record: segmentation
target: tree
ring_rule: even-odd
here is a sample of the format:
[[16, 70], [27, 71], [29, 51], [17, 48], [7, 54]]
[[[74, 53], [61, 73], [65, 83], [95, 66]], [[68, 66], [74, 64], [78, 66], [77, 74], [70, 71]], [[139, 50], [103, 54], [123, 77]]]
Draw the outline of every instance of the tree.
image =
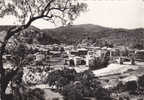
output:
[[144, 48], [143, 44], [141, 43], [136, 43], [138, 44], [134, 44], [130, 47], [133, 49], [139, 49], [140, 50]]
[[77, 73], [76, 72], [74, 69], [69, 69], [65, 68], [62, 70], [56, 70], [50, 73], [49, 74], [47, 80], [48, 84], [51, 86], [55, 86], [58, 88], [56, 89], [61, 89], [62, 88], [67, 84], [68, 84], [72, 81], [74, 81], [74, 79]]
[[[73, 21], [74, 19], [78, 17], [81, 11], [85, 11], [87, 7], [86, 4], [82, 3], [80, 3], [76, 0], [1, 0], [0, 3], [0, 17], [3, 17], [9, 15], [15, 16], [16, 20], [17, 18], [17, 23], [21, 24], [18, 26], [14, 26], [10, 28], [9, 28], [7, 32], [3, 38], [0, 42], [1, 43], [0, 52], [0, 72], [1, 92], [1, 100], [5, 100], [5, 91], [8, 84], [8, 82], [12, 80], [12, 78], [11, 78], [8, 80], [7, 81], [6, 70], [4, 69], [3, 62], [3, 56], [6, 50], [5, 50], [9, 40], [11, 38], [16, 34], [18, 34], [25, 29], [27, 29], [32, 23], [33, 22], [38, 19], [43, 18], [43, 19], [53, 23], [57, 23], [57, 21], [61, 21], [63, 25]], [[16, 71], [19, 70], [19, 66], [16, 66], [18, 67], [14, 70], [14, 69], [11, 71]]]
[[100, 69], [108, 66], [109, 64], [110, 59], [109, 55], [110, 57], [110, 53], [111, 52], [107, 51], [100, 57], [95, 57], [92, 64], [90, 64], [89, 68], [92, 70]]
[[65, 85], [63, 90], [62, 93], [64, 96], [64, 100], [83, 100], [83, 97], [81, 93], [77, 87], [77, 85], [72, 84], [69, 84]]
[[62, 87], [64, 88], [60, 90], [62, 91], [60, 91], [63, 96], [64, 96], [65, 100], [83, 100], [85, 96], [86, 97], [95, 97], [96, 99], [97, 100], [112, 100], [110, 96], [110, 92], [102, 87], [100, 82], [98, 78], [95, 77], [93, 73], [89, 70], [86, 70], [86, 71], [79, 73], [78, 72], [75, 76], [74, 74], [75, 78], [73, 81], [69, 82]]
[[3, 85], [3, 88], [7, 88], [7, 83], [8, 85], [10, 80], [11, 82], [11, 86], [10, 84], [12, 91], [13, 89], [16, 93], [17, 90], [13, 88], [13, 84], [17, 85], [15, 87], [19, 88], [20, 84], [22, 83], [23, 71], [23, 67], [29, 65], [29, 63], [33, 62], [33, 58], [32, 57], [34, 56], [30, 56], [30, 51], [29, 53], [28, 49], [25, 44], [19, 43], [15, 46], [10, 48], [14, 48], [9, 50], [11, 51], [7, 51], [11, 53], [10, 55], [11, 55], [10, 57], [6, 58], [4, 59], [6, 59], [6, 63], [9, 62], [10, 62], [10, 63], [13, 68], [11, 70], [9, 69], [5, 69], [5, 73], [6, 81], [5, 85]]

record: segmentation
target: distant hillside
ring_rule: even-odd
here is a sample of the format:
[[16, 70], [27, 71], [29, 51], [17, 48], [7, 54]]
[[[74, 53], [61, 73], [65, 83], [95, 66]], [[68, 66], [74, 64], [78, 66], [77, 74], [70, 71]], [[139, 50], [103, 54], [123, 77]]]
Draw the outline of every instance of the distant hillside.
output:
[[44, 33], [45, 32], [54, 38], [57, 39], [62, 42], [70, 44], [79, 42], [83, 40], [83, 39], [87, 39], [92, 41], [98, 44], [99, 44], [105, 41], [108, 41], [116, 45], [123, 45], [130, 46], [136, 44], [144, 44], [144, 29], [141, 28], [137, 29], [127, 30], [129, 29], [118, 29], [108, 28], [96, 25], [88, 24], [84, 24], [82, 25], [75, 25], [63, 27], [61, 27], [54, 29], [43, 29]]
[[[33, 26], [30, 26], [30, 27], [23, 31], [22, 30], [23, 33], [20, 38], [23, 38], [24, 41], [31, 44], [31, 43], [36, 42], [40, 44], [46, 45], [47, 44], [60, 43], [55, 39], [54, 39], [46, 33], [45, 33], [39, 29]], [[3, 25], [5, 26], [0, 26], [0, 32], [3, 32], [6, 31], [12, 27], [12, 25]], [[1, 33], [0, 36], [1, 38], [3, 34]]]

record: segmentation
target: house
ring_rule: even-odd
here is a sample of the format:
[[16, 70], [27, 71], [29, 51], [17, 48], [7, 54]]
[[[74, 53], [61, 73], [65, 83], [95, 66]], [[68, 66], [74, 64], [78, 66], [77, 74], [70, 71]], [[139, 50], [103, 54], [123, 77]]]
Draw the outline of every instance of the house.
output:
[[85, 65], [86, 63], [86, 58], [85, 60], [88, 50], [84, 48], [80, 48], [75, 50], [73, 49], [74, 50], [70, 50], [67, 52], [68, 56], [67, 63], [70, 65], [75, 65], [73, 66], [81, 65]]
[[61, 56], [61, 52], [59, 51], [49, 51], [49, 54], [53, 56], [54, 57], [60, 57]]
[[144, 50], [136, 50], [135, 53], [135, 59], [138, 61], [144, 61]]
[[35, 55], [35, 60], [36, 62], [43, 61], [45, 59], [45, 55], [38, 52], [38, 53], [33, 54]]

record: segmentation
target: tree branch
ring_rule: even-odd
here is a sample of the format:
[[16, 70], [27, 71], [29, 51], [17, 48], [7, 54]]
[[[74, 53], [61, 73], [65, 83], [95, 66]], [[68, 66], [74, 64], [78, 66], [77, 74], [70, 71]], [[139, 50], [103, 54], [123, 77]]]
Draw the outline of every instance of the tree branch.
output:
[[[50, 7], [51, 3], [55, 1], [56, 0], [50, 0], [50, 1], [43, 10], [41, 14], [42, 15], [44, 15], [45, 11], [49, 8], [47, 7]], [[49, 11], [48, 10], [48, 12], [49, 12]]]
[[57, 10], [63, 12], [67, 9], [70, 9], [66, 7], [62, 8], [58, 8], [54, 7], [49, 9], [52, 10]]
[[33, 14], [32, 11], [31, 6], [29, 4], [27, 0], [26, 1], [26, 2], [30, 11], [31, 15], [30, 16], [31, 19]]

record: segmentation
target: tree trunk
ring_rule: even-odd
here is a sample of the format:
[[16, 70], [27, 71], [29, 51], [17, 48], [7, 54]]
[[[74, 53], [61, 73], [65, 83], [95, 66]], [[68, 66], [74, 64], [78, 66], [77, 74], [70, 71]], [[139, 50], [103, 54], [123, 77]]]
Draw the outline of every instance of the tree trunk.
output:
[[1, 92], [0, 90], [1, 94], [1, 100], [6, 100], [6, 96], [5, 92], [9, 82], [7, 79], [5, 70], [3, 64], [3, 56], [5, 52], [5, 48], [8, 40], [11, 38], [12, 34], [9, 35], [11, 29], [15, 28], [14, 27], [10, 29], [8, 30], [10, 31], [8, 31], [6, 36], [4, 38], [1, 44], [0, 49], [0, 84]]
[[3, 54], [3, 48], [4, 50], [3, 46], [1, 46], [0, 57], [0, 80], [1, 84], [0, 82], [1, 87], [0, 85], [1, 89], [1, 100], [5, 100], [5, 95], [6, 97], [5, 93], [6, 87], [5, 81], [6, 83], [5, 74], [5, 69], [3, 67], [3, 58], [2, 60]]
[[[0, 50], [0, 86], [1, 90], [0, 88], [1, 96], [1, 100], [6, 100], [6, 96], [5, 91], [10, 80], [7, 80], [6, 73], [5, 75], [5, 70], [3, 66], [3, 58], [2, 60], [3, 56], [4, 52], [5, 52], [5, 48], [9, 39], [17, 33], [21, 32], [22, 31], [30, 26], [32, 22], [40, 18], [42, 18], [45, 16], [41, 15], [40, 16], [34, 17], [30, 19], [27, 23], [27, 24], [19, 26], [15, 26], [11, 28], [8, 30], [6, 35], [1, 43]], [[49, 3], [50, 5], [53, 0]]]

